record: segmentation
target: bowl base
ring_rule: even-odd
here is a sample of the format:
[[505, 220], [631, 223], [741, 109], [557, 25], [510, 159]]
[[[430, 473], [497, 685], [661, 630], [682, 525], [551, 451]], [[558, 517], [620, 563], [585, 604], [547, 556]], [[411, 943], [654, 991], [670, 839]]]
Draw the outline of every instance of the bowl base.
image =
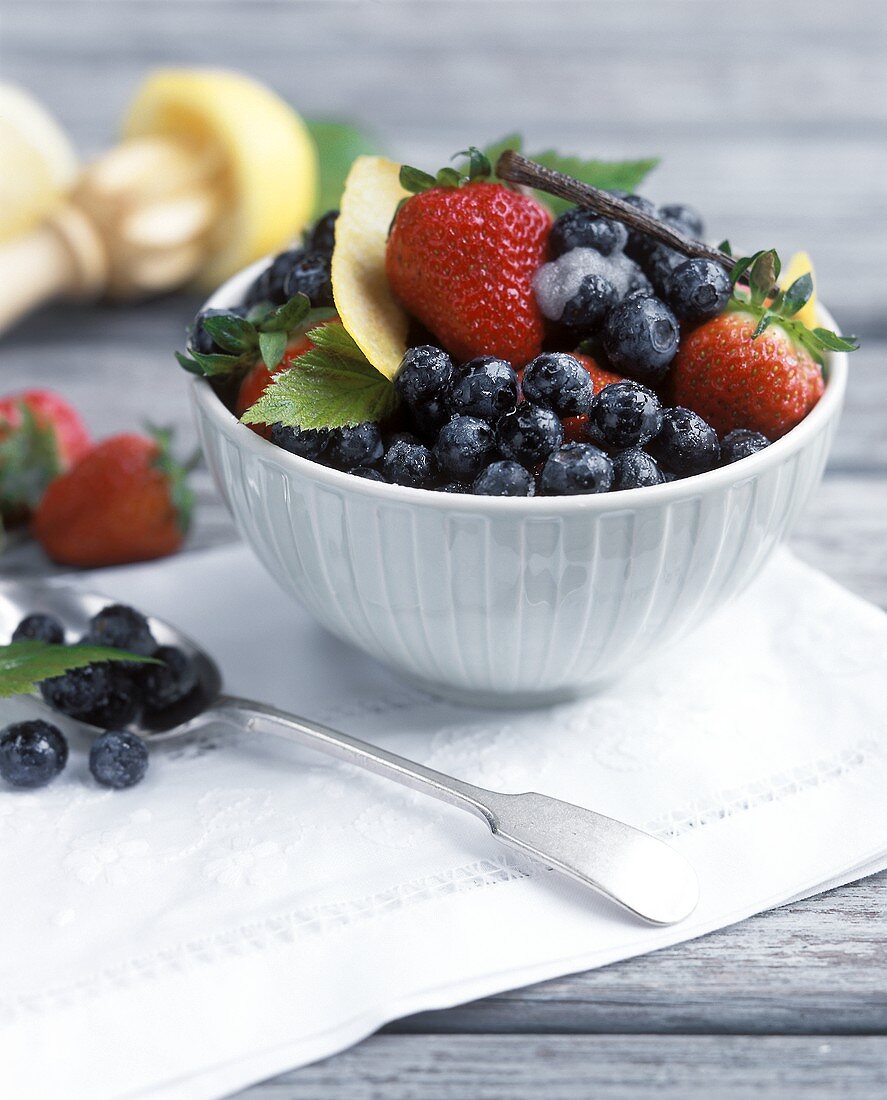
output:
[[574, 701], [604, 689], [609, 681], [601, 681], [579, 687], [571, 686], [535, 692], [498, 691], [463, 687], [429, 681], [402, 671], [399, 673], [414, 686], [448, 702], [469, 708], [488, 709], [526, 709], [543, 708]]

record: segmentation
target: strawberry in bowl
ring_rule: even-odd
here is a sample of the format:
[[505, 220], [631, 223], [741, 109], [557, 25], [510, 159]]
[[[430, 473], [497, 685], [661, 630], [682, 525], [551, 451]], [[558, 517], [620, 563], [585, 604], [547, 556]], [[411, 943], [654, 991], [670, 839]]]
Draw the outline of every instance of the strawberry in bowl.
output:
[[[781, 282], [778, 256], [767, 249], [742, 260], [703, 245], [700, 216], [684, 205], [657, 208], [632, 193], [645, 166], [605, 183], [623, 192], [582, 191], [602, 208], [548, 203], [545, 177], [534, 178], [532, 195], [494, 179], [488, 159], [470, 149], [464, 169], [425, 174], [376, 157], [358, 158], [351, 171], [338, 215], [329, 214], [300, 247], [244, 271], [211, 298], [202, 317], [214, 347], [190, 345], [179, 361], [196, 376], [193, 393], [203, 451], [242, 532], [271, 573], [327, 627], [433, 689], [484, 702], [540, 702], [584, 692], [633, 666], [640, 656], [700, 622], [755, 575], [819, 480], [842, 401], [849, 341], [818, 325], [808, 270]], [[261, 394], [249, 408], [237, 396], [263, 363]], [[601, 183], [601, 164], [569, 161], [573, 173]], [[311, 343], [283, 370], [284, 354]], [[269, 439], [247, 429], [262, 424]]]

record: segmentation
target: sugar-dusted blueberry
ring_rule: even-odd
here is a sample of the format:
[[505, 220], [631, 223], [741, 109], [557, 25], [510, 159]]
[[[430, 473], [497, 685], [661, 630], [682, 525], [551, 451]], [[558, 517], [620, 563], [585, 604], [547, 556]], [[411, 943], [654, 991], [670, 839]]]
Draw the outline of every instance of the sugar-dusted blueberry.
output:
[[529, 362], [525, 367], [522, 382], [523, 392], [528, 401], [553, 409], [561, 417], [582, 416], [590, 410], [593, 394], [593, 383], [589, 372], [574, 356], [564, 352], [544, 352]]
[[21, 620], [12, 635], [12, 642], [31, 641], [38, 641], [50, 644], [63, 644], [65, 639], [64, 629], [61, 623], [53, 616], [41, 613], [32, 613]]
[[283, 304], [287, 299], [284, 287], [285, 281], [290, 269], [304, 257], [305, 250], [301, 248], [294, 248], [278, 254], [271, 263], [252, 283], [246, 293], [246, 305], [251, 306], [264, 302], [276, 305]]
[[96, 781], [103, 786], [115, 789], [125, 789], [137, 785], [144, 777], [148, 768], [149, 758], [147, 745], [141, 738], [131, 732], [119, 730], [108, 730], [97, 737], [91, 747], [89, 755], [89, 769]]
[[26, 789], [32, 789], [44, 786], [54, 779], [64, 769], [68, 756], [68, 745], [60, 730], [52, 724], [40, 719], [12, 723], [0, 732], [0, 777], [13, 786]]
[[121, 649], [143, 656], [151, 656], [157, 646], [146, 617], [128, 605], [120, 604], [109, 604], [92, 617], [84, 642], [91, 644]]
[[521, 497], [533, 496], [535, 487], [533, 478], [526, 468], [513, 460], [500, 460], [492, 463], [479, 473], [473, 484], [473, 491], [475, 495]]
[[312, 307], [330, 307], [334, 305], [331, 281], [330, 257], [328, 253], [315, 250], [304, 250], [301, 254], [294, 258], [283, 280], [283, 295], [285, 301], [299, 293], [307, 296]]
[[663, 379], [678, 349], [679, 329], [677, 319], [665, 303], [653, 297], [633, 297], [622, 301], [610, 313], [603, 332], [603, 343], [608, 359], [614, 368], [643, 382], [654, 385]]
[[371, 422], [366, 422], [353, 426], [343, 426], [330, 430], [330, 436], [327, 448], [327, 459], [330, 464], [340, 469], [347, 470], [357, 466], [369, 466], [381, 459], [383, 452], [382, 436], [378, 424]]
[[437, 477], [437, 464], [431, 450], [421, 443], [398, 438], [385, 452], [382, 462], [382, 472], [390, 482], [415, 488], [431, 488]]
[[720, 448], [716, 432], [701, 416], [686, 408], [678, 406], [664, 410], [659, 434], [648, 444], [647, 449], [665, 471], [683, 477], [707, 471], [718, 465], [720, 457]]
[[199, 353], [205, 355], [222, 353], [229, 354], [226, 350], [217, 345], [205, 326], [205, 321], [211, 317], [229, 314], [245, 316], [247, 311], [245, 307], [233, 307], [228, 309], [214, 308], [206, 309], [197, 314], [188, 330], [188, 344], [190, 348]]
[[761, 433], [749, 429], [739, 428], [731, 431], [725, 435], [720, 444], [720, 456], [722, 465], [731, 464], [762, 450], [770, 445], [770, 440]]
[[700, 258], [693, 258], [680, 263], [671, 271], [668, 287], [667, 299], [673, 311], [681, 321], [691, 324], [701, 323], [714, 317], [723, 312], [730, 298], [732, 287], [730, 278], [723, 266], [711, 260]]
[[565, 304], [559, 322], [572, 332], [585, 336], [591, 335], [599, 330], [610, 311], [619, 300], [619, 295], [612, 281], [601, 274], [591, 273], [583, 278], [576, 292]]
[[660, 206], [658, 212], [659, 218], [690, 237], [698, 239], [703, 236], [705, 229], [703, 219], [696, 209], [686, 204], [673, 203]]
[[645, 444], [659, 432], [662, 421], [662, 406], [655, 393], [639, 382], [628, 380], [606, 385], [594, 398], [589, 415], [590, 438], [612, 448], [621, 449]]
[[371, 467], [362, 466], [364, 467], [355, 467], [346, 471], [352, 475], [366, 480], [370, 480], [383, 483], [387, 483], [386, 477], [378, 470]]
[[277, 423], [270, 426], [271, 441], [279, 447], [301, 457], [319, 462], [324, 455], [330, 440], [330, 432], [325, 429], [304, 429]]
[[141, 680], [145, 706], [152, 711], [162, 710], [182, 700], [196, 688], [198, 681], [197, 670], [193, 659], [179, 647], [164, 645], [159, 647], [154, 656], [159, 664], [146, 666], [141, 676]]
[[481, 356], [470, 361], [456, 370], [450, 383], [446, 401], [448, 412], [452, 415], [466, 415], [494, 421], [516, 406], [518, 389], [517, 375], [512, 365], [505, 360], [492, 356]]
[[454, 369], [452, 360], [448, 354], [440, 348], [432, 345], [421, 345], [407, 349], [394, 380], [395, 390], [406, 405], [412, 409], [417, 409], [429, 401], [443, 396], [449, 385]]
[[592, 211], [576, 207], [569, 210], [559, 216], [553, 224], [549, 238], [549, 246], [553, 255], [557, 256], [579, 247], [591, 247], [605, 256], [622, 250], [626, 243], [628, 236], [627, 228], [619, 222], [608, 219]]
[[472, 479], [493, 459], [496, 451], [496, 439], [494, 431], [489, 423], [476, 417], [466, 416], [456, 416], [445, 424], [441, 429], [434, 447], [434, 454], [441, 472], [453, 479]]
[[311, 250], [331, 255], [333, 251], [335, 240], [335, 226], [339, 213], [338, 209], [333, 209], [324, 214], [313, 226], [306, 237], [306, 247]]
[[613, 474], [613, 490], [624, 490], [657, 485], [665, 482], [665, 476], [655, 460], [645, 451], [638, 447], [630, 447], [612, 456]]
[[514, 411], [499, 419], [496, 429], [497, 444], [502, 455], [526, 466], [532, 466], [545, 459], [560, 446], [563, 436], [563, 427], [556, 413], [546, 406], [523, 400]]
[[605, 453], [594, 445], [582, 443], [569, 443], [549, 456], [541, 472], [539, 483], [540, 493], [544, 495], [572, 495], [604, 493], [610, 490], [613, 480], [613, 469], [611, 461]]

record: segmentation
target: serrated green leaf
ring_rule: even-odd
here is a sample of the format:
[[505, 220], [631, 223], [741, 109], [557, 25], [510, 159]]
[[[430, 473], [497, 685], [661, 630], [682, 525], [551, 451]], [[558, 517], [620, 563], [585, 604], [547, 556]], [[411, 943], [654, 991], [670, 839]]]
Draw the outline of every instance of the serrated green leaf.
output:
[[309, 120], [305, 121], [318, 149], [319, 159], [319, 184], [314, 214], [315, 218], [339, 206], [346, 177], [354, 160], [361, 155], [374, 155], [382, 152], [378, 142], [371, 136], [352, 123], [332, 120]]
[[269, 371], [273, 372], [280, 363], [286, 350], [287, 342], [287, 333], [276, 331], [266, 332], [259, 332], [259, 347], [262, 358]]
[[244, 317], [232, 313], [211, 316], [204, 319], [203, 324], [205, 329], [217, 345], [228, 352], [238, 355], [255, 348], [257, 343], [257, 333], [253, 324]]
[[311, 308], [309, 299], [305, 294], [299, 293], [280, 306], [272, 310], [260, 321], [259, 328], [261, 332], [281, 332], [288, 333], [305, 321], [309, 314]]
[[75, 646], [53, 645], [37, 641], [26, 641], [0, 646], [0, 698], [27, 693], [35, 689], [40, 682], [61, 675], [67, 671], [96, 663], [115, 661], [146, 663], [158, 663], [155, 659], [140, 656], [116, 649], [94, 646]]
[[393, 383], [373, 367], [341, 325], [331, 325], [309, 332], [309, 338], [317, 345], [301, 356], [293, 367], [277, 374], [260, 399], [240, 419], [245, 423], [277, 423], [304, 429], [330, 428], [382, 420], [393, 411], [397, 400]]

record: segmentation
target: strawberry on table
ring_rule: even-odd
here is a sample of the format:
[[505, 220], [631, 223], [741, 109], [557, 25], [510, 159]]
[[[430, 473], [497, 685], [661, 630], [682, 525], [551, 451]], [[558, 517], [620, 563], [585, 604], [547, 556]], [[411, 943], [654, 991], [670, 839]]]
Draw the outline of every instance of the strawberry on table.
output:
[[812, 293], [812, 280], [806, 274], [771, 298], [771, 291], [780, 273], [777, 254], [769, 250], [739, 262], [733, 273], [734, 280], [748, 271], [750, 291], [734, 291], [728, 310], [685, 335], [671, 369], [670, 386], [674, 404], [695, 410], [722, 436], [738, 427], [761, 433], [769, 439], [778, 439], [800, 422], [823, 394], [822, 353], [827, 350], [852, 350], [856, 343], [821, 328], [808, 329], [797, 317]]
[[11, 521], [23, 519], [35, 508], [51, 480], [71, 467], [92, 445], [88, 432], [76, 410], [64, 399], [52, 391], [34, 389], [0, 398], [0, 515]]
[[171, 554], [181, 547], [188, 524], [192, 499], [186, 483], [185, 470], [174, 462], [169, 451], [169, 433], [159, 431], [154, 438], [132, 433], [114, 436], [93, 448], [65, 474], [55, 479], [46, 491], [33, 519], [33, 532], [51, 559], [60, 564], [84, 567], [97, 567], [147, 560]]
[[413, 194], [403, 202], [395, 217], [387, 245], [386, 270], [391, 289], [410, 314], [419, 319], [454, 357], [465, 362], [481, 355], [492, 355], [521, 366], [541, 352], [545, 324], [532, 290], [531, 279], [546, 257], [551, 218], [547, 210], [531, 197], [486, 179], [492, 173], [488, 160], [472, 148], [468, 178], [448, 167], [435, 177], [405, 166], [401, 172], [401, 184]]

